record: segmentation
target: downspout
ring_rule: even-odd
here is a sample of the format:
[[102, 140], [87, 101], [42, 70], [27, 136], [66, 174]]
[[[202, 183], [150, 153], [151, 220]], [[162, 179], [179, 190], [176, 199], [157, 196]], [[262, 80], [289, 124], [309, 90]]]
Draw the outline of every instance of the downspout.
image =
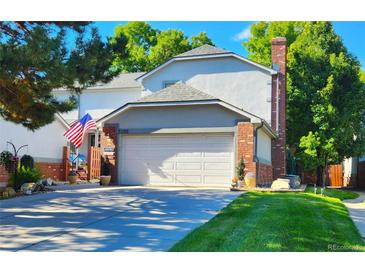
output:
[[256, 169], [256, 184], [257, 184], [259, 177], [259, 163], [260, 165], [259, 159], [257, 155], [257, 143], [258, 130], [264, 126], [264, 123], [262, 119], [261, 122], [260, 126], [256, 127], [254, 130], [254, 162], [258, 163], [257, 164]]

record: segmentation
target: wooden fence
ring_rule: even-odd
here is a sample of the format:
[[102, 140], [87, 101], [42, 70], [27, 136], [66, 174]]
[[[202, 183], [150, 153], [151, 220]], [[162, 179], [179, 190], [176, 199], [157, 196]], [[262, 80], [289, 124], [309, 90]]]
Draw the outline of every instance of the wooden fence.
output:
[[[330, 165], [328, 168], [326, 173], [328, 185], [335, 187], [340, 187], [344, 186], [343, 170], [342, 165], [343, 164], [337, 164], [335, 165]], [[304, 183], [306, 183], [315, 184], [317, 180], [317, 175], [315, 170], [310, 170], [312, 171], [304, 171], [303, 174], [302, 178]]]
[[101, 177], [100, 176], [101, 170], [101, 161], [100, 148], [91, 146], [90, 148], [89, 146], [88, 159], [88, 180], [89, 180]]
[[338, 164], [336, 165], [330, 165], [328, 171], [329, 180], [330, 186], [337, 187], [342, 187], [344, 184], [343, 175], [343, 171], [342, 164]]

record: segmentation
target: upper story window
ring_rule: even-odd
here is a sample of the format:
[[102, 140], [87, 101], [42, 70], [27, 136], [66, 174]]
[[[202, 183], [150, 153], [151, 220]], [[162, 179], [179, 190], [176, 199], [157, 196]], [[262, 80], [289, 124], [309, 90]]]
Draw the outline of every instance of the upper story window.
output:
[[170, 86], [175, 84], [176, 83], [180, 81], [178, 80], [171, 80], [169, 81], [163, 81], [163, 88], [166, 88]]

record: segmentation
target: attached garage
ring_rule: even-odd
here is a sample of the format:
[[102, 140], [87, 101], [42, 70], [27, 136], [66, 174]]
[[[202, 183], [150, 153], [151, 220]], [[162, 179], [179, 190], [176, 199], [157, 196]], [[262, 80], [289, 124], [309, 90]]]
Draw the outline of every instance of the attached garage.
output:
[[122, 153], [120, 179], [121, 185], [165, 185], [188, 186], [197, 186], [210, 185], [229, 186], [234, 170], [234, 138], [233, 134], [187, 134], [165, 135], [149, 135], [126, 136], [122, 136]]
[[[274, 136], [269, 126], [260, 118], [186, 85], [182, 84], [176, 84], [151, 95], [143, 97], [139, 100], [125, 105], [98, 121], [99, 127], [114, 128], [116, 139], [116, 148], [114, 172], [116, 180], [114, 184], [123, 185], [183, 186], [210, 186], [229, 187], [234, 176], [237, 159], [244, 157], [246, 164], [246, 171], [258, 174], [259, 168], [266, 165], [265, 172], [270, 173], [271, 169], [271, 140]], [[256, 127], [261, 127], [263, 135], [257, 136]], [[261, 142], [254, 141], [259, 137]], [[260, 162], [260, 167], [255, 161]], [[264, 178], [270, 178], [270, 174]]]

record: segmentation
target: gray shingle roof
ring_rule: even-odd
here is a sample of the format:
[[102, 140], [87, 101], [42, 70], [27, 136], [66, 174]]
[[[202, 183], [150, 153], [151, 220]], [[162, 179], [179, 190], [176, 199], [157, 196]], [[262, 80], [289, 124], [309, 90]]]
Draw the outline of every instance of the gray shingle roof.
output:
[[199, 55], [219, 54], [224, 53], [229, 53], [231, 52], [220, 48], [219, 48], [206, 44], [191, 50], [183, 53], [176, 56], [174, 57], [183, 57]]
[[203, 92], [185, 84], [181, 83], [177, 83], [152, 94], [147, 96], [143, 97], [136, 101], [136, 103], [164, 102], [176, 102], [197, 101], [212, 100], [216, 100], [217, 98], [207, 94]]

